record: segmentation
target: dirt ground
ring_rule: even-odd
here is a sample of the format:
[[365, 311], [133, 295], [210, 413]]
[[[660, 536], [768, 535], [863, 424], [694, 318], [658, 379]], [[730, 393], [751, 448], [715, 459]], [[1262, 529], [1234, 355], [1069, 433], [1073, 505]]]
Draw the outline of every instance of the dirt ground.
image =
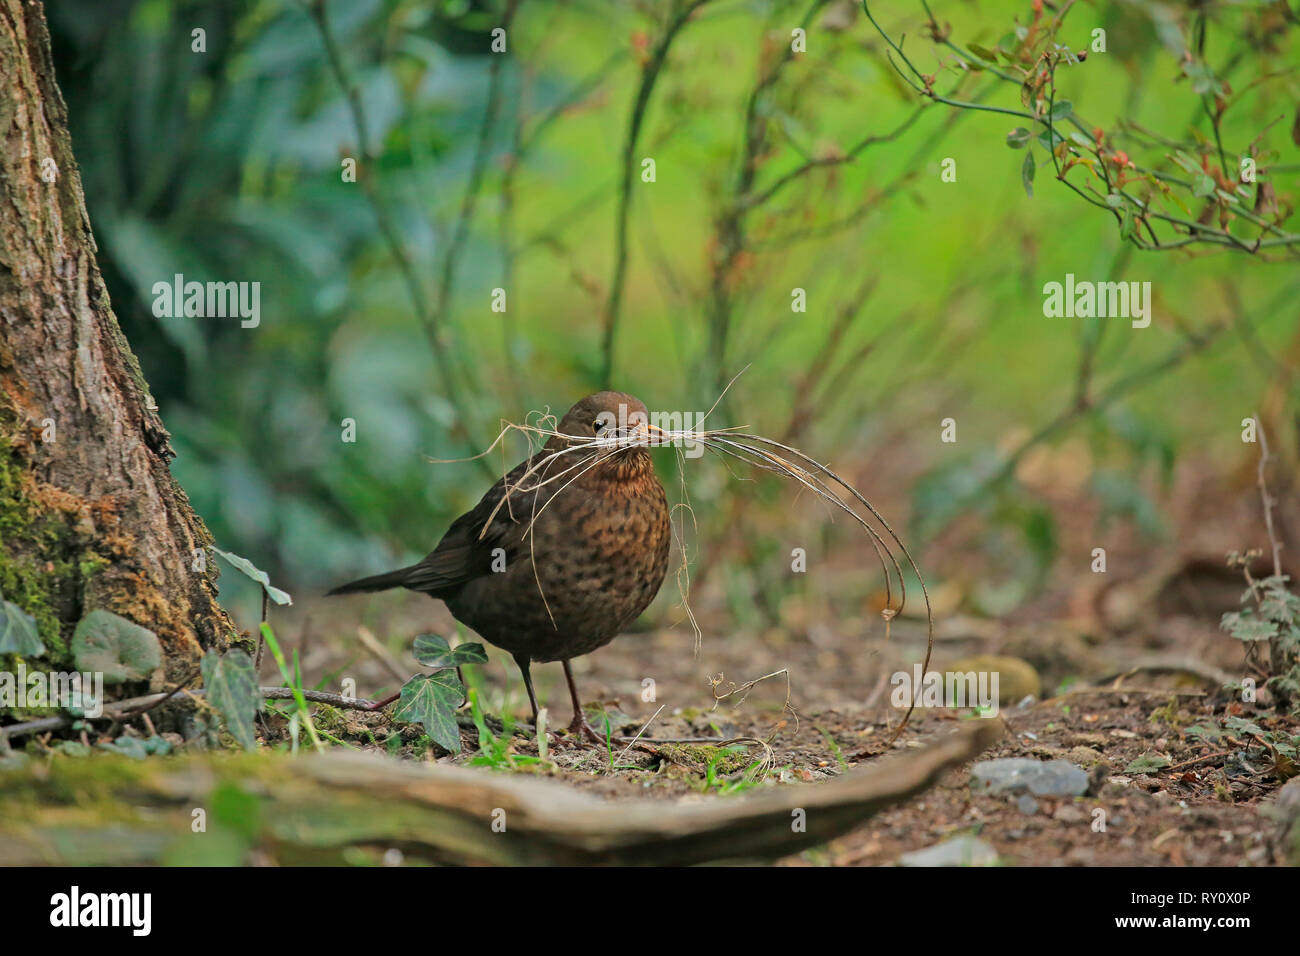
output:
[[[787, 865], [883, 865], [958, 834], [971, 834], [993, 846], [999, 863], [1031, 865], [1266, 865], [1282, 861], [1273, 821], [1260, 811], [1296, 767], [1273, 743], [1296, 741], [1300, 722], [1239, 698], [1223, 686], [1248, 674], [1241, 646], [1218, 629], [1218, 618], [1241, 598], [1243, 579], [1223, 561], [1225, 551], [1257, 542], [1259, 513], [1248, 493], [1184, 478], [1170, 490], [1171, 534], [1156, 544], [1122, 524], [1103, 534], [1110, 564], [1106, 574], [1088, 573], [1087, 557], [1098, 538], [1098, 519], [1056, 482], [1051, 461], [1038, 461], [1046, 496], [1057, 492], [1063, 553], [1081, 555], [1076, 570], [1057, 570], [1036, 596], [998, 618], [969, 610], [972, 553], [959, 531], [930, 549], [939, 577], [930, 581], [937, 622], [933, 670], [991, 653], [1017, 663], [1020, 686], [1002, 686], [1007, 736], [981, 758], [1020, 757], [1067, 760], [1089, 775], [1084, 795], [1028, 799], [972, 793], [967, 767], [922, 796], [830, 845], [786, 860]], [[533, 670], [553, 734], [543, 763], [534, 736], [501, 732], [499, 715], [522, 723], [529, 715], [516, 667], [500, 652], [466, 675], [495, 733], [484, 739], [466, 720], [462, 755], [445, 756], [415, 727], [396, 729], [381, 715], [336, 711], [325, 721], [340, 739], [417, 759], [452, 761], [512, 772], [548, 773], [609, 799], [647, 797], [685, 801], [729, 799], [758, 787], [808, 784], [860, 767], [891, 749], [888, 738], [901, 713], [889, 703], [888, 675], [919, 663], [925, 651], [925, 625], [914, 606], [884, 634], [881, 593], [862, 590], [863, 572], [842, 559], [823, 569], [814, 585], [776, 595], [772, 620], [741, 607], [720, 574], [691, 596], [701, 644], [672, 603], [673, 582], [640, 630], [573, 664], [586, 703], [612, 715], [614, 733], [644, 736], [633, 746], [579, 747], [564, 732], [571, 710], [558, 664]], [[455, 633], [455, 624], [441, 605], [416, 595], [391, 594], [340, 604], [304, 600], [280, 626], [281, 635], [303, 653], [306, 673], [321, 675], [323, 688], [340, 675], [354, 676], [360, 694], [375, 696], [397, 689], [394, 673], [414, 673], [418, 666], [407, 650], [416, 632]], [[920, 709], [892, 748], [913, 747], [975, 715], [971, 710]], [[665, 737], [748, 738], [734, 747], [655, 743]], [[361, 627], [385, 636], [381, 653], [338, 637]], [[272, 718], [266, 726], [272, 740], [282, 735], [285, 723]]]
[[[1067, 761], [1088, 775], [1082, 795], [1034, 797], [973, 792], [969, 767], [950, 773], [940, 785], [833, 843], [783, 860], [784, 865], [892, 865], [904, 855], [965, 833], [984, 841], [1003, 865], [1269, 865], [1284, 862], [1276, 823], [1262, 810], [1297, 768], [1285, 749], [1300, 741], [1300, 722], [1224, 688], [1249, 673], [1241, 646], [1218, 629], [1219, 617], [1238, 602], [1245, 584], [1223, 555], [1261, 542], [1258, 504], [1245, 486], [1207, 486], [1186, 468], [1169, 492], [1167, 536], [1156, 543], [1121, 522], [1105, 530], [1052, 460], [1030, 460], [1025, 481], [1041, 475], [1037, 492], [1052, 501], [1059, 516], [1061, 560], [1030, 597], [1002, 615], [980, 610], [975, 594], [983, 560], [976, 527], [951, 531], [922, 556], [937, 621], [932, 670], [969, 670], [972, 655], [997, 655], [1003, 674], [1001, 715], [1008, 732], [980, 761], [1009, 757]], [[713, 559], [718, 570], [690, 594], [700, 639], [686, 623], [671, 580], [638, 629], [573, 665], [592, 723], [609, 714], [614, 734], [642, 737], [632, 745], [577, 746], [565, 731], [572, 712], [559, 665], [538, 665], [532, 670], [552, 730], [544, 760], [528, 727], [508, 734], [500, 718], [517, 727], [529, 718], [518, 670], [508, 656], [489, 647], [489, 663], [464, 669], [486, 733], [477, 729], [469, 706], [462, 713], [462, 753], [449, 756], [414, 726], [394, 724], [386, 714], [317, 707], [316, 724], [338, 745], [380, 750], [405, 759], [469, 764], [489, 771], [546, 774], [608, 799], [729, 800], [760, 787], [803, 786], [864, 766], [893, 749], [915, 747], [967, 720], [984, 719], [967, 709], [919, 709], [897, 741], [888, 740], [902, 713], [890, 703], [890, 674], [912, 671], [925, 654], [926, 628], [915, 599], [886, 633], [878, 575], [855, 566], [852, 537], [828, 542], [816, 575], [756, 599], [753, 580], [735, 576], [750, 556], [723, 551]], [[409, 650], [417, 633], [458, 634], [443, 604], [406, 592], [327, 601], [299, 591], [295, 605], [271, 618], [282, 644], [300, 654], [306, 687], [337, 692], [351, 678], [358, 696], [379, 698], [421, 669]], [[260, 724], [264, 743], [287, 748], [289, 720], [274, 711]], [[656, 742], [669, 736], [739, 740], [724, 747]], [[1109, 553], [1106, 573], [1091, 573], [1089, 557], [1100, 539]], [[261, 683], [279, 683], [272, 662], [265, 661]]]

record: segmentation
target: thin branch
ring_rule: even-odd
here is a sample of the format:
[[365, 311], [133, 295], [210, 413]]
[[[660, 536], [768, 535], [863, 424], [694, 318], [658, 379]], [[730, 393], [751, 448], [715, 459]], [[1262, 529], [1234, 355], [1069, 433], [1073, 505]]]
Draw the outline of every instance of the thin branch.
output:
[[1255, 422], [1261, 450], [1257, 470], [1257, 481], [1263, 509], [1267, 533], [1271, 547], [1274, 577], [1282, 576], [1281, 550], [1282, 545], [1277, 535], [1274, 523], [1273, 511], [1276, 501], [1269, 492], [1266, 482], [1266, 469], [1271, 457], [1267, 436], [1260, 416], [1256, 413]]
[[[119, 720], [141, 714], [155, 707], [174, 695], [179, 688], [168, 692], [147, 695], [104, 704], [102, 716], [94, 718], [75, 718], [64, 714], [0, 727], [0, 738], [9, 738], [59, 729], [69, 726], [77, 719], [110, 719]], [[259, 696], [265, 700], [292, 700], [298, 692], [309, 702], [328, 704], [340, 708], [375, 712], [397, 699], [397, 695], [376, 701], [360, 698], [351, 698], [332, 693], [314, 690], [299, 691], [291, 687], [265, 687], [259, 687]], [[207, 690], [200, 688], [184, 692], [190, 697], [204, 697]]]
[[[425, 334], [441, 379], [446, 399], [457, 415], [454, 430], [463, 437], [467, 434], [470, 421], [469, 406], [460, 393], [457, 374], [450, 357], [448, 343], [438, 315], [431, 310], [425, 292], [386, 204], [378, 192], [373, 179], [378, 160], [371, 140], [368, 120], [361, 98], [359, 86], [348, 68], [329, 21], [327, 0], [309, 0], [308, 9], [317, 26], [331, 71], [345, 95], [364, 168], [358, 178], [384, 240], [402, 276], [418, 320]], [[484, 462], [478, 466], [491, 472]]]
[[616, 217], [614, 266], [603, 320], [600, 381], [603, 387], [609, 387], [612, 379], [616, 333], [621, 311], [628, 258], [628, 225], [636, 161], [636, 150], [649, 103], [672, 44], [689, 19], [709, 0], [686, 0], [673, 13], [663, 33], [654, 47], [644, 68], [629, 118], [622, 156], [622, 173]]
[[[1105, 181], [1109, 195], [1115, 195], [1138, 211], [1137, 220], [1150, 237], [1150, 243], [1143, 241], [1136, 227], [1127, 238], [1137, 249], [1166, 251], [1196, 244], [1230, 247], [1256, 256], [1268, 248], [1281, 248], [1295, 256], [1300, 245], [1300, 233], [1288, 233], [1245, 208], [1236, 197], [1225, 198], [1217, 193], [1211, 198], [1224, 210], [1253, 224], [1263, 232], [1271, 234], [1269, 238], [1242, 239], [1227, 230], [1157, 211], [1112, 182], [1106, 169], [1107, 156], [1099, 143], [1090, 153], [1097, 159], [1100, 172], [1093, 171]], [[959, 110], [1001, 113], [1026, 120], [1047, 130], [1050, 154], [1057, 172], [1057, 179], [1090, 204], [1104, 210], [1122, 222], [1122, 206], [1117, 207], [1071, 183], [1067, 177], [1070, 166], [1062, 168], [1056, 154], [1056, 134], [1050, 106], [1046, 115], [956, 99], [939, 93], [934, 88], [934, 76], [924, 74], [905, 53], [900, 42], [896, 42], [873, 17], [867, 0], [863, 0], [863, 12], [888, 46], [887, 58], [900, 77], [919, 95]], [[921, 0], [934, 40], [968, 61], [975, 59], [946, 37], [925, 0]], [[1219, 121], [1203, 97], [1200, 104], [1210, 117], [1225, 177], [1229, 172], [1219, 132]], [[1055, 67], [1063, 59], [1061, 54], [1048, 51], [1040, 54], [1039, 61], [1049, 67], [1052, 105], [1055, 97]], [[1183, 238], [1161, 241], [1150, 222], [1151, 218], [1169, 223]], [[980, 66], [998, 79], [1020, 85], [1022, 80], [980, 59]], [[1061, 7], [1048, 32], [1053, 37], [1074, 1], [1070, 0]], [[1071, 115], [1067, 121], [1087, 135], [1089, 127], [1078, 117]], [[1141, 174], [1173, 183], [1173, 178], [1137, 168], [1133, 168]]]

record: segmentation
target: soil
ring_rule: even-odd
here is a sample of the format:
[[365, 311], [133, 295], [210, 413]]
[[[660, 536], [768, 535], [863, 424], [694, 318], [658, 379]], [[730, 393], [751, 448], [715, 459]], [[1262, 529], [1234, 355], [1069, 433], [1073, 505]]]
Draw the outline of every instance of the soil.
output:
[[[1097, 519], [1071, 495], [1057, 501], [1062, 555], [1081, 555], [1074, 569], [1058, 570], [1013, 609], [996, 616], [979, 607], [974, 584], [979, 552], [958, 533], [934, 544], [924, 558], [937, 625], [932, 670], [990, 653], [1014, 659], [1023, 687], [1003, 687], [1006, 734], [981, 760], [1008, 757], [1067, 760], [1089, 774], [1082, 796], [1021, 798], [972, 792], [969, 767], [951, 773], [934, 789], [829, 845], [785, 859], [783, 865], [892, 865], [905, 854], [966, 832], [992, 845], [1001, 863], [1023, 865], [1270, 865], [1284, 862], [1277, 826], [1265, 808], [1296, 767], [1273, 743], [1298, 739], [1300, 721], [1271, 708], [1266, 693], [1250, 703], [1224, 685], [1253, 674], [1240, 644], [1218, 630], [1219, 617], [1239, 600], [1245, 584], [1222, 553], [1258, 540], [1259, 516], [1245, 491], [1176, 482], [1170, 494], [1174, 535], [1158, 546], [1125, 526], [1106, 532], [1109, 569], [1100, 575], [1084, 570], [1098, 538]], [[607, 799], [727, 800], [762, 787], [803, 786], [863, 767], [893, 749], [915, 747], [979, 715], [968, 709], [917, 709], [905, 731], [890, 742], [902, 712], [890, 703], [890, 675], [911, 671], [925, 654], [926, 627], [915, 605], [885, 628], [882, 593], [862, 590], [863, 575], [831, 541], [826, 566], [804, 583], [760, 595], [731, 569], [746, 566], [745, 555], [723, 552], [716, 573], [690, 597], [701, 638], [686, 624], [671, 581], [638, 630], [573, 664], [593, 724], [607, 712], [615, 733], [643, 735], [635, 744], [579, 745], [566, 731], [571, 709], [559, 665], [532, 669], [552, 733], [542, 761], [517, 670], [508, 655], [489, 648], [489, 663], [464, 669], [489, 732], [481, 737], [465, 708], [460, 755], [445, 754], [416, 726], [394, 724], [386, 714], [317, 707], [316, 723], [339, 743], [422, 761], [468, 763], [492, 772], [546, 773]], [[295, 607], [272, 618], [282, 643], [300, 653], [306, 686], [335, 691], [350, 677], [359, 696], [382, 697], [421, 669], [408, 650], [417, 633], [457, 634], [457, 626], [441, 603], [403, 592], [341, 601], [300, 594]], [[288, 748], [288, 720], [273, 712], [261, 724], [264, 743]], [[656, 742], [669, 736], [740, 740], [725, 746]], [[381, 636], [382, 652], [368, 651], [355, 635], [359, 627]], [[1241, 508], [1207, 512], [1205, 502], [1243, 501]], [[268, 660], [261, 682], [279, 683]]]

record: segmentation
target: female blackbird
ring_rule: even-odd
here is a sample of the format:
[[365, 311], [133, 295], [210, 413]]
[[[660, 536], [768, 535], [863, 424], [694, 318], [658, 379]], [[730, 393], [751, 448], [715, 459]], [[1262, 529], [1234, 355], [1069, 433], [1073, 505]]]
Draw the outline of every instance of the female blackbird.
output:
[[536, 722], [538, 707], [529, 669], [532, 662], [562, 661], [574, 709], [571, 731], [603, 742], [604, 738], [586, 722], [568, 661], [605, 645], [643, 612], [660, 589], [667, 570], [671, 533], [666, 494], [653, 469], [647, 446], [653, 443], [645, 404], [628, 394], [605, 391], [585, 397], [568, 411], [545, 446], [493, 485], [474, 508], [454, 521], [436, 548], [418, 564], [336, 587], [329, 595], [404, 587], [444, 600], [453, 615], [487, 641], [510, 652], [520, 667]]

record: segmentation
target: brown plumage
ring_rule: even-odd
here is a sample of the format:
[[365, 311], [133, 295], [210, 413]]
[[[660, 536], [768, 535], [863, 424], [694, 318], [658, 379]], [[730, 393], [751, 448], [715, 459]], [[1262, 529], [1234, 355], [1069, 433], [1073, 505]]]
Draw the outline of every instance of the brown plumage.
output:
[[644, 445], [613, 449], [565, 440], [565, 436], [587, 440], [632, 432], [648, 417], [645, 405], [631, 395], [601, 391], [581, 400], [568, 411], [543, 449], [494, 484], [474, 508], [454, 521], [436, 548], [418, 564], [343, 585], [328, 593], [337, 594], [405, 587], [444, 600], [455, 617], [491, 643], [510, 652], [521, 668], [535, 719], [538, 710], [529, 668], [532, 662], [562, 661], [574, 705], [574, 732], [596, 733], [585, 723], [568, 661], [607, 644], [643, 612], [660, 589], [667, 571], [671, 534], [666, 496]]

